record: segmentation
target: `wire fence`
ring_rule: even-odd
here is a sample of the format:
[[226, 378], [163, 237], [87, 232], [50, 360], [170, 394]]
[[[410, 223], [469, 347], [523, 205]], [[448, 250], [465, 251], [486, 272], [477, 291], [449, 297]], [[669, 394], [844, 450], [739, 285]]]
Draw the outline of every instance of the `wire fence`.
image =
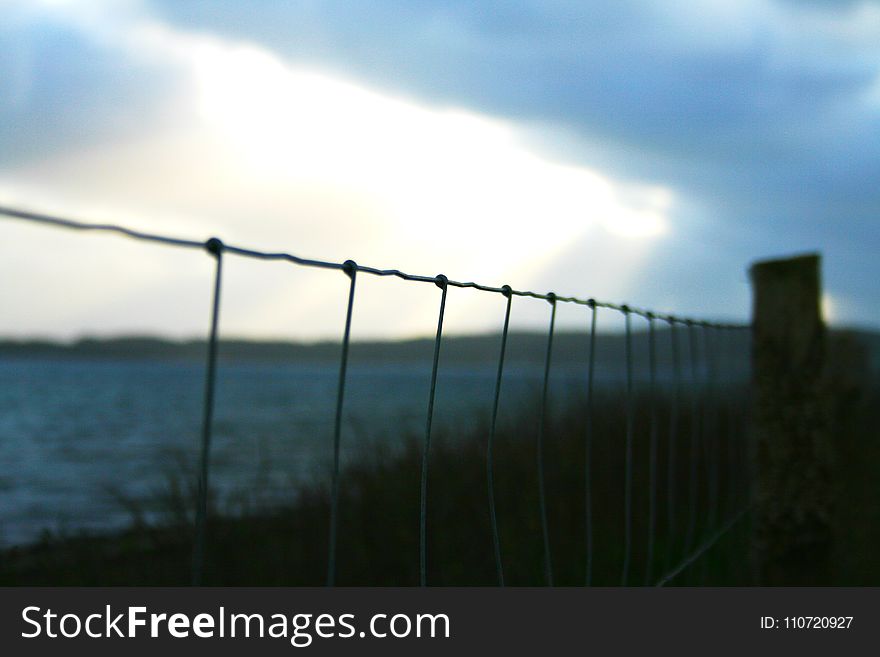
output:
[[[595, 441], [597, 318], [601, 310], [621, 315], [624, 322], [625, 421], [622, 429], [624, 458], [620, 585], [664, 585], [675, 582], [749, 514], [744, 435], [734, 427], [738, 410], [726, 395], [730, 387], [720, 378], [731, 371], [730, 350], [721, 347], [738, 332], [750, 331], [750, 324], [711, 322], [586, 298], [457, 281], [444, 275], [426, 276], [365, 266], [350, 260], [341, 263], [304, 258], [285, 252], [267, 252], [226, 244], [218, 238], [196, 241], [143, 232], [116, 225], [92, 223], [0, 206], [0, 216], [70, 230], [112, 233], [137, 240], [206, 252], [215, 262], [203, 397], [191, 583], [203, 583], [207, 533], [210, 464], [224, 257], [229, 256], [288, 262], [297, 266], [341, 271], [349, 281], [332, 435], [333, 455], [330, 494], [326, 584], [336, 585], [337, 573], [341, 468], [340, 453], [352, 319], [359, 273], [432, 284], [440, 291], [421, 460], [419, 511], [419, 583], [428, 586], [428, 516], [431, 446], [437, 379], [443, 343], [443, 327], [449, 287], [471, 288], [506, 298], [485, 455], [486, 500], [491, 528], [491, 545], [498, 586], [506, 585], [496, 497], [495, 451], [500, 399], [506, 360], [513, 297], [527, 297], [547, 301], [550, 307], [535, 447], [538, 510], [543, 551], [542, 575], [546, 586], [554, 585], [554, 568], [548, 523], [545, 447], [554, 336], [559, 302], [587, 307], [587, 356], [585, 416], [583, 420], [584, 448], [584, 585], [590, 586], [594, 580], [595, 510], [593, 447]], [[636, 579], [633, 573], [634, 536], [636, 407], [633, 317], [646, 323], [649, 415], [646, 482], [647, 522], [644, 575]], [[665, 451], [665, 490], [661, 490], [658, 361], [658, 321], [668, 326], [672, 379]], [[680, 463], [681, 406], [687, 402], [691, 408], [686, 463]], [[665, 503], [665, 554], [657, 554], [661, 498]], [[675, 483], [685, 467], [686, 489], [680, 491]], [[722, 501], [722, 483], [728, 488]], [[681, 346], [683, 332], [687, 348]]]

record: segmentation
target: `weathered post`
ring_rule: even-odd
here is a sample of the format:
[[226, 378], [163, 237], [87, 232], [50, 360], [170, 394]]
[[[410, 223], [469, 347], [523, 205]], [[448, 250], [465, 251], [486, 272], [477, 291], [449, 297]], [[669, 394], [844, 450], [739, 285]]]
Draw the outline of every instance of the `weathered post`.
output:
[[821, 313], [820, 255], [810, 255], [755, 263], [750, 270], [753, 289], [752, 375], [753, 379], [753, 475], [754, 530], [753, 554], [757, 583], [763, 585], [820, 585], [829, 583], [831, 560], [831, 465], [826, 393], [823, 374], [826, 344], [825, 328]]

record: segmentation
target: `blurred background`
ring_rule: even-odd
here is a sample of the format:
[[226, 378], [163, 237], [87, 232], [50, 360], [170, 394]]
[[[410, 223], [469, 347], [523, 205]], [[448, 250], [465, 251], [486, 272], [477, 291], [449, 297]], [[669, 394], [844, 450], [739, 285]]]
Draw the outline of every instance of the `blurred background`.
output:
[[[662, 310], [742, 320], [748, 311], [745, 265], [754, 258], [821, 248], [826, 257], [826, 308], [833, 322], [877, 327], [878, 168], [880, 145], [880, 6], [873, 1], [527, 2], [170, 2], [142, 0], [4, 0], [0, 33], [0, 202], [201, 239], [215, 234], [227, 241], [341, 262], [349, 257], [367, 265], [625, 301]], [[7, 224], [0, 254], [0, 277], [17, 281], [0, 292], [3, 307], [28, 307], [28, 313], [4, 313], [3, 334], [66, 336], [141, 331], [189, 337], [203, 330], [206, 263], [179, 267], [172, 252], [96, 239], [76, 241], [43, 230]], [[224, 328], [234, 335], [329, 337], [338, 335], [337, 279], [238, 264], [230, 275]], [[401, 303], [393, 327], [381, 321], [398, 290], [379, 284], [360, 308], [355, 335], [415, 336], [429, 331], [431, 300]], [[495, 329], [494, 312], [469, 299], [450, 304], [451, 331]], [[519, 309], [523, 322], [543, 322], [543, 307]]]
[[[750, 321], [749, 263], [760, 258], [810, 251], [823, 253], [822, 309], [832, 328], [857, 330], [863, 343], [876, 346], [880, 290], [880, 3], [873, 0], [525, 1], [349, 1], [0, 0], [0, 205], [199, 240], [215, 236], [235, 245], [434, 276], [605, 300], [724, 322]], [[208, 329], [213, 263], [209, 256], [97, 234], [81, 235], [5, 219], [0, 224], [0, 456], [4, 544], [26, 544], [41, 536], [108, 530], [162, 515], [140, 506], [164, 495], [165, 512], [183, 517], [199, 432], [203, 344]], [[291, 488], [324, 480], [329, 465], [335, 388], [348, 280], [337, 272], [226, 258], [220, 332], [224, 340], [275, 342], [259, 353], [221, 348], [216, 451], [218, 488], [235, 511], [292, 496]], [[346, 407], [344, 448], [352, 454], [394, 432], [416, 435], [423, 420], [432, 345], [417, 341], [405, 349], [353, 348], [351, 407]], [[363, 276], [359, 278], [351, 341], [416, 340], [436, 330], [438, 294], [434, 287]], [[457, 435], [489, 411], [497, 343], [466, 349], [440, 377], [439, 423]], [[527, 335], [546, 330], [550, 309], [544, 300], [516, 299], [510, 327], [523, 335], [501, 414], [511, 419], [541, 386], [543, 343]], [[560, 306], [556, 328], [567, 335], [550, 385], [557, 406], [583, 392], [588, 314], [583, 306]], [[502, 328], [504, 298], [453, 288], [446, 309], [445, 336], [492, 336]], [[623, 385], [622, 343], [612, 335], [601, 374], [609, 390]], [[723, 348], [732, 383], [748, 378], [748, 344], [740, 340]], [[620, 334], [624, 320], [616, 313], [598, 313], [602, 335]], [[647, 382], [644, 323], [639, 320], [638, 385]], [[670, 343], [664, 332], [661, 379], [672, 381]], [[319, 345], [293, 354], [281, 344], [293, 341]], [[871, 345], [863, 361], [876, 370], [879, 351]]]

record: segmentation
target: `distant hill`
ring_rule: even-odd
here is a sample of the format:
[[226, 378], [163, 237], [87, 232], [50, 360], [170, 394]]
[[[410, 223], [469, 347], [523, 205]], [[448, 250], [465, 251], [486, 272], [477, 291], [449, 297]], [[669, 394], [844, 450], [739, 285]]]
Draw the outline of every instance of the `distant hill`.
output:
[[[0, 358], [144, 359], [169, 360], [200, 360], [205, 357], [206, 340], [170, 340], [157, 337], [134, 336], [102, 339], [86, 338], [69, 343], [40, 340], [0, 340]], [[340, 342], [322, 341], [312, 343], [223, 339], [219, 349], [220, 359], [226, 361], [263, 361], [287, 363], [335, 363], [340, 355]], [[351, 358], [352, 363], [407, 363], [430, 362], [433, 346], [432, 338], [395, 341], [352, 341]], [[442, 362], [449, 364], [494, 364], [498, 358], [500, 339], [498, 334], [444, 337], [441, 354]], [[747, 331], [727, 331], [722, 334], [713, 333], [714, 355], [726, 366], [746, 373], [749, 356], [749, 336]], [[547, 335], [539, 332], [510, 332], [507, 355], [511, 362], [541, 363], [545, 355]], [[588, 335], [584, 332], [559, 331], [554, 336], [553, 362], [587, 365]], [[626, 340], [621, 333], [597, 334], [597, 367], [623, 368]], [[880, 333], [862, 330], [832, 331], [833, 343], [845, 336], [865, 346], [873, 372], [880, 370]], [[670, 330], [665, 325], [656, 329], [657, 359], [658, 368], [672, 367]], [[648, 363], [648, 335], [644, 330], [632, 334], [633, 357], [639, 371]], [[685, 326], [677, 329], [682, 365], [687, 367], [690, 342]], [[698, 353], [702, 354], [705, 344], [702, 329], [695, 331]]]
[[[202, 339], [186, 340], [172, 340], [155, 337], [119, 337], [106, 339], [85, 338], [69, 343], [35, 340], [0, 340], [0, 357], [24, 357], [199, 360], [205, 357], [206, 341]], [[340, 356], [340, 341], [299, 342], [222, 339], [219, 348], [220, 358], [228, 360], [299, 362], [335, 362]], [[421, 338], [396, 341], [357, 341], [351, 343], [351, 358], [361, 361], [404, 363], [430, 358], [433, 348], [433, 338]], [[444, 362], [470, 364], [495, 362], [499, 356], [500, 334], [443, 337], [442, 358]], [[514, 361], [542, 362], [546, 352], [547, 334], [540, 332], [510, 332], [508, 340], [507, 357]], [[553, 360], [586, 362], [588, 351], [588, 334], [579, 332], [557, 331], [554, 336]], [[597, 334], [597, 359], [623, 359], [625, 346], [623, 334]], [[667, 361], [670, 341], [668, 329], [657, 329], [658, 363]], [[632, 338], [634, 358], [647, 358], [647, 332], [634, 332]], [[745, 333], [729, 338], [738, 350], [745, 349], [747, 341]], [[687, 352], [686, 332], [681, 328], [679, 336], [682, 353]], [[702, 336], [698, 336], [698, 348], [702, 349]]]

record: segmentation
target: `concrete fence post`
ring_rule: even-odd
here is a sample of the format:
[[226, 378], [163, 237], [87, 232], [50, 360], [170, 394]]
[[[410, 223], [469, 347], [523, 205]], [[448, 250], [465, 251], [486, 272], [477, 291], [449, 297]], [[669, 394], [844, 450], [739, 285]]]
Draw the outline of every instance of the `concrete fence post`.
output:
[[753, 292], [752, 372], [753, 382], [753, 482], [752, 497], [754, 505], [753, 562], [757, 584], [774, 586], [821, 585], [830, 582], [832, 524], [831, 449], [824, 378], [826, 334], [821, 309], [820, 255], [811, 255], [754, 263], [750, 270]]

